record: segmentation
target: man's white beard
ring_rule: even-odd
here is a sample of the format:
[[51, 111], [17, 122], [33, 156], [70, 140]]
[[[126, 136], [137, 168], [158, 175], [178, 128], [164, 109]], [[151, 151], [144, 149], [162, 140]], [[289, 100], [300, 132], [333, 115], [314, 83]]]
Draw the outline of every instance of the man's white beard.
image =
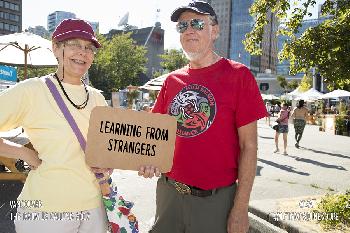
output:
[[188, 52], [184, 51], [184, 53], [187, 59], [191, 60], [189, 61], [194, 61], [199, 59], [201, 57], [201, 53], [197, 52]]

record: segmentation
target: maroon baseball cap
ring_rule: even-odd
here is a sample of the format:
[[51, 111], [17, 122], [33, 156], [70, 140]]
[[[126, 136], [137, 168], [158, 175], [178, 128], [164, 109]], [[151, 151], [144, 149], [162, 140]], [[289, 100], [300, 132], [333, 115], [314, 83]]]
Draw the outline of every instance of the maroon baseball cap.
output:
[[69, 39], [77, 38], [78, 39], [84, 39], [92, 42], [95, 46], [97, 48], [101, 47], [101, 45], [96, 38], [93, 30], [90, 24], [86, 21], [79, 19], [64, 19], [56, 28], [52, 35], [52, 40], [60, 42]]

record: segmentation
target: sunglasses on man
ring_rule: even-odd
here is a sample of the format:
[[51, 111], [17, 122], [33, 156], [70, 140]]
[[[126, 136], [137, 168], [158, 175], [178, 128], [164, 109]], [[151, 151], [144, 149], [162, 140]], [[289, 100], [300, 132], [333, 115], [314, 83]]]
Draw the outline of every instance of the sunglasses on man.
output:
[[195, 30], [200, 31], [204, 29], [205, 21], [201, 19], [192, 19], [189, 21], [179, 21], [176, 26], [176, 28], [179, 33], [183, 33], [187, 30], [189, 26]]

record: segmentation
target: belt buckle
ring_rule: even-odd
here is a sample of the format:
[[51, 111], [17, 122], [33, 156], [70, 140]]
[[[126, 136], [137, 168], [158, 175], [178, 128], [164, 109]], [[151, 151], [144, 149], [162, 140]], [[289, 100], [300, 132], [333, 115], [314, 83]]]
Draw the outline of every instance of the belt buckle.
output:
[[184, 194], [191, 194], [191, 190], [189, 186], [185, 184], [175, 181], [174, 184], [175, 188], [179, 193]]

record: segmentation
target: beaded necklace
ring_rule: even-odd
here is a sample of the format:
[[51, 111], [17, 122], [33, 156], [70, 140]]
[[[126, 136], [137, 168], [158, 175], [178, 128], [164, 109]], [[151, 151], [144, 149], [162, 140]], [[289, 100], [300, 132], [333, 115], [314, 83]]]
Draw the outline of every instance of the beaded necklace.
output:
[[65, 90], [62, 84], [60, 79], [58, 78], [57, 73], [54, 73], [54, 76], [58, 82], [60, 87], [63, 92], [65, 96], [68, 100], [75, 108], [79, 110], [85, 108], [88, 102], [89, 98], [89, 93], [87, 89], [87, 85], [81, 80], [82, 84], [83, 83], [86, 94], [86, 99], [82, 104], [78, 105], [73, 102], [68, 95]]

